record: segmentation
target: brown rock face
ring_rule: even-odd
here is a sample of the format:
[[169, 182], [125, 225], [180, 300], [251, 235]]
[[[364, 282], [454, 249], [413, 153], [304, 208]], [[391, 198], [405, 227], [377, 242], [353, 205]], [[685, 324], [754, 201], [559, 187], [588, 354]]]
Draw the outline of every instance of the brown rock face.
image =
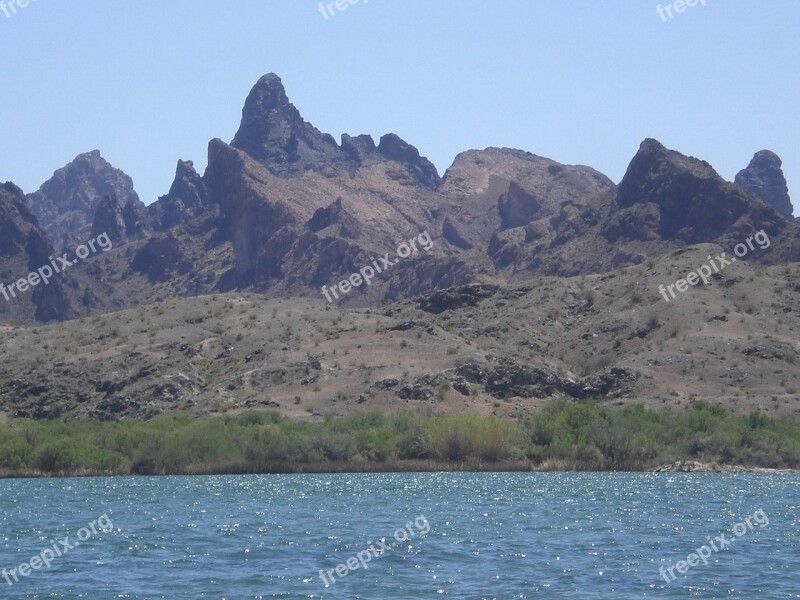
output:
[[252, 89], [244, 105], [240, 127], [231, 144], [266, 166], [274, 173], [281, 176], [289, 176], [327, 164], [343, 164], [347, 159], [331, 135], [324, 134], [303, 119], [296, 107], [289, 101], [280, 78], [272, 73], [262, 77]]
[[534, 195], [523, 190], [517, 183], [512, 181], [509, 185], [508, 191], [502, 194], [498, 199], [498, 211], [500, 215], [502, 229], [508, 229], [525, 225], [532, 221], [540, 212], [542, 207]]
[[[582, 208], [590, 205], [595, 197], [614, 188], [613, 182], [596, 170], [583, 166], [566, 165], [527, 152], [505, 148], [490, 148], [482, 151], [472, 150], [458, 155], [453, 164], [446, 172], [438, 190], [448, 204], [455, 206], [448, 211], [451, 223], [457, 223], [462, 236], [473, 243], [487, 244], [497, 231], [526, 226], [534, 221], [554, 219], [570, 207]], [[552, 226], [548, 224], [545, 229], [551, 230]]]
[[622, 209], [638, 205], [655, 204], [659, 213], [658, 234], [667, 239], [678, 239], [690, 244], [711, 241], [728, 233], [744, 220], [751, 222], [759, 229], [763, 228], [771, 235], [783, 229], [787, 223], [773, 208], [756, 201], [753, 197], [738, 186], [724, 181], [708, 163], [667, 149], [656, 140], [647, 139], [641, 145], [619, 186], [616, 201]]
[[[37, 285], [20, 292], [16, 283], [44, 265], [48, 265], [54, 253], [45, 233], [39, 226], [22, 191], [12, 183], [0, 184], [0, 283], [4, 285], [0, 290], [0, 320], [30, 320], [34, 318], [41, 321], [61, 320], [73, 316], [69, 301], [64, 293], [63, 278], [56, 274], [46, 286], [40, 280]], [[13, 283], [16, 289], [9, 289]]]
[[308, 223], [309, 228], [314, 232], [318, 232], [333, 226], [338, 226], [338, 235], [347, 238], [355, 238], [359, 237], [361, 227], [356, 217], [350, 214], [343, 206], [341, 197], [336, 199], [332, 204], [325, 208], [317, 209]]
[[144, 207], [134, 190], [132, 179], [120, 170], [115, 168], [102, 158], [99, 151], [95, 150], [78, 156], [66, 166], [56, 171], [52, 177], [41, 186], [39, 190], [28, 197], [33, 211], [52, 242], [59, 242], [65, 238], [83, 240], [89, 236], [97, 207], [105, 196], [115, 196], [124, 205], [129, 202], [139, 203], [140, 209]]
[[788, 219], [792, 218], [793, 208], [788, 192], [787, 182], [781, 168], [782, 162], [778, 155], [768, 150], [761, 150], [755, 154], [748, 166], [736, 175], [735, 183], [766, 202]]
[[137, 199], [129, 198], [125, 204], [121, 205], [119, 200], [114, 194], [103, 198], [97, 208], [90, 235], [94, 238], [103, 233], [107, 233], [110, 239], [116, 244], [123, 243], [131, 239], [140, 238], [151, 232], [143, 206]]
[[209, 146], [209, 164], [205, 178], [211, 197], [220, 207], [223, 231], [233, 245], [237, 285], [248, 285], [263, 279], [279, 277], [281, 273], [280, 266], [291, 229], [300, 223], [296, 213], [285, 201], [271, 199], [265, 181], [268, 177], [263, 168], [244, 153], [218, 140], [213, 140]]
[[131, 264], [132, 271], [146, 275], [151, 282], [166, 282], [176, 273], [182, 274], [188, 272], [191, 268], [191, 264], [185, 257], [176, 239], [168, 234], [164, 236], [152, 238], [137, 252]]
[[185, 222], [198, 215], [208, 207], [208, 196], [204, 181], [196, 171], [192, 162], [179, 160], [176, 169], [175, 178], [168, 193], [147, 207], [148, 217], [156, 231], [165, 231]]
[[386, 134], [381, 139], [377, 151], [388, 160], [392, 160], [400, 163], [406, 167], [416, 183], [427, 188], [434, 189], [438, 186], [440, 179], [435, 167], [429, 160], [421, 156], [417, 149], [400, 138], [395, 134]]
[[[224, 290], [245, 287], [277, 293], [319, 296], [320, 286], [338, 282], [379, 256], [393, 249], [395, 244], [425, 229], [435, 232], [434, 222], [427, 217], [433, 193], [420, 186], [406, 184], [410, 174], [404, 169], [405, 179], [399, 182], [393, 178], [398, 161], [371, 160], [370, 166], [341, 178], [308, 172], [297, 178], [278, 177], [245, 153], [216, 139], [209, 145], [209, 166], [204, 179], [208, 189], [210, 201], [220, 209], [220, 230], [233, 247], [234, 269], [223, 277], [217, 289]], [[425, 255], [399, 264], [369, 287], [365, 286], [346, 298], [348, 302], [364, 303], [385, 298], [405, 297], [452, 282], [463, 283], [472, 276], [463, 264]], [[409, 228], [408, 221], [417, 223], [416, 228]]]
[[458, 248], [465, 250], [470, 250], [473, 246], [460, 232], [458, 226], [451, 221], [449, 217], [446, 217], [443, 222], [442, 229], [442, 235], [449, 243]]

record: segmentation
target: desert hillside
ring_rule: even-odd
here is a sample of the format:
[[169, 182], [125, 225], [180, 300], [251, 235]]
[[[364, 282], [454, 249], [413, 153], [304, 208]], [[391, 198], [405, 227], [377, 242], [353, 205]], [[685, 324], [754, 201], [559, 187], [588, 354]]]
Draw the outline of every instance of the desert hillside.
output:
[[[391, 411], [417, 407], [522, 418], [552, 398], [593, 399], [615, 406], [637, 403], [680, 408], [699, 398], [738, 411], [759, 410], [781, 416], [798, 412], [798, 316], [800, 225], [794, 220], [779, 156], [760, 150], [732, 183], [723, 179], [709, 163], [667, 148], [654, 139], [644, 139], [619, 184], [589, 166], [563, 164], [522, 150], [499, 148], [464, 151], [442, 175], [415, 147], [394, 134], [342, 136], [340, 142], [304, 120], [274, 73], [260, 78], [245, 101], [240, 128], [232, 141], [210, 140], [206, 173], [199, 174], [191, 161], [179, 159], [170, 191], [148, 206], [139, 199], [131, 179], [94, 150], [81, 155], [28, 196], [11, 182], [0, 188], [0, 268], [6, 299], [1, 299], [0, 411], [5, 417], [143, 419], [174, 411], [201, 414], [269, 408], [299, 419], [342, 414], [367, 407]], [[43, 285], [33, 272], [57, 256], [66, 267]], [[90, 253], [86, 244], [107, 241]]]
[[201, 415], [267, 407], [293, 417], [340, 415], [362, 408], [398, 409], [429, 408], [445, 412], [466, 411], [504, 416], [523, 416], [542, 406], [548, 397], [595, 398], [615, 407], [640, 402], [654, 407], [685, 406], [697, 398], [739, 411], [758, 410], [776, 415], [798, 414], [798, 343], [794, 332], [800, 327], [798, 265], [765, 266], [738, 261], [714, 276], [709, 285], [692, 288], [667, 302], [657, 289], [722, 251], [710, 244], [672, 252], [656, 260], [604, 274], [568, 278], [542, 277], [527, 283], [504, 285], [477, 284], [443, 290], [374, 308], [346, 308], [318, 299], [269, 299], [255, 293], [230, 293], [169, 300], [145, 306], [58, 323], [3, 327], [0, 408], [5, 417], [63, 418], [146, 418], [181, 410]]

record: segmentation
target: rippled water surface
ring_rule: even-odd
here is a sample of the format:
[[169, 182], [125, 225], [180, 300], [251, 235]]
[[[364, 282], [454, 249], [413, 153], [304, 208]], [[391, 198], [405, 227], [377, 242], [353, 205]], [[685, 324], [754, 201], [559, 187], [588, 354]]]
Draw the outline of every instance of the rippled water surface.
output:
[[[0, 480], [0, 512], [2, 516], [0, 598], [165, 599], [355, 598], [372, 599], [456, 598], [467, 599], [688, 597], [800, 598], [800, 475], [738, 474], [459, 474], [298, 475], [30, 480]], [[729, 546], [680, 574], [674, 565], [722, 534]], [[20, 577], [20, 566], [55, 546], [61, 555]], [[366, 563], [351, 570], [336, 565], [356, 564], [359, 552]], [[379, 539], [393, 548], [380, 550]]]

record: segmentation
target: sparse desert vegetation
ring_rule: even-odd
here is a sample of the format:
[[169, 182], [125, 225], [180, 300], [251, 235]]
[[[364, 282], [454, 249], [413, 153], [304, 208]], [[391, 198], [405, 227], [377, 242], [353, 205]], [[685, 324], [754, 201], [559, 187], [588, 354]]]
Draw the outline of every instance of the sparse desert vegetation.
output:
[[[167, 300], [151, 305], [61, 323], [7, 326], [0, 342], [0, 418], [148, 419], [177, 411], [206, 416], [266, 408], [294, 418], [317, 418], [370, 408], [387, 412], [429, 410], [444, 414], [464, 412], [517, 419], [540, 411], [548, 399], [563, 394], [576, 400], [593, 398], [610, 406], [686, 407], [697, 399], [745, 413], [755, 410], [782, 418], [800, 414], [796, 381], [800, 378], [800, 352], [794, 332], [800, 330], [800, 275], [796, 264], [768, 267], [738, 262], [708, 286], [693, 288], [668, 304], [658, 293], [658, 284], [702, 261], [715, 246], [701, 245], [611, 273], [570, 278], [546, 277], [502, 287], [468, 286], [374, 308], [346, 308], [311, 299], [268, 299], [261, 295], [236, 293]], [[638, 289], [640, 298], [632, 306], [629, 296]]]

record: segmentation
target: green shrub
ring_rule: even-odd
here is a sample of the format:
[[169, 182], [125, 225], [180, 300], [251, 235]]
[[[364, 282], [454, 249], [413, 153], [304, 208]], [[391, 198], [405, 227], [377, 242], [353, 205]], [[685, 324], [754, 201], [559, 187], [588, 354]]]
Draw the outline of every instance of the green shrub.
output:
[[32, 468], [35, 454], [33, 447], [24, 440], [16, 439], [9, 439], [3, 441], [0, 447], [0, 470], [19, 471], [23, 471]]
[[471, 414], [461, 414], [435, 418], [426, 428], [426, 439], [429, 453], [436, 458], [449, 461], [480, 460], [494, 462], [510, 458], [518, 447], [522, 436], [515, 422], [489, 417], [482, 417]]
[[325, 463], [344, 465], [389, 464], [406, 460], [430, 460], [468, 466], [527, 460], [531, 466], [544, 463], [578, 469], [642, 470], [686, 458], [724, 463], [793, 468], [800, 466], [800, 427], [796, 421], [781, 421], [756, 411], [747, 415], [733, 413], [721, 405], [697, 401], [686, 410], [649, 410], [638, 404], [615, 410], [598, 402], [555, 399], [524, 422], [470, 414], [434, 415], [431, 408], [423, 412], [401, 412], [391, 415], [376, 411], [355, 412], [344, 418], [327, 417], [321, 422], [295, 421], [273, 412], [249, 412], [234, 416], [163, 416], [148, 422], [50, 421], [18, 420], [0, 424], [0, 473], [7, 475], [39, 470], [47, 474], [84, 473], [135, 473], [148, 474], [246, 471], [302, 470], [306, 464], [325, 469]]

